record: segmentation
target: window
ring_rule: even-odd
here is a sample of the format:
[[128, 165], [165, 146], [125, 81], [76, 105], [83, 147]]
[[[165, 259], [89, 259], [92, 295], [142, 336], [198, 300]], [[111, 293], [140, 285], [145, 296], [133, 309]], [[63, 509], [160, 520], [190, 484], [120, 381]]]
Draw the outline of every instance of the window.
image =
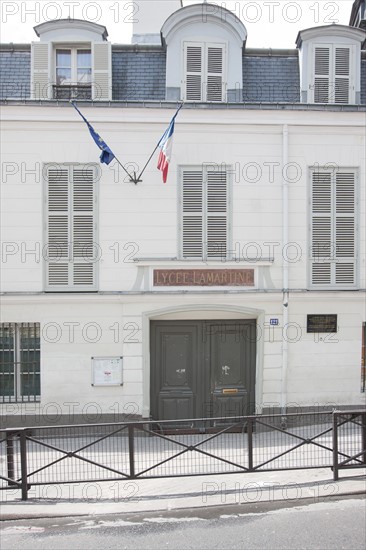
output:
[[90, 165], [80, 165], [58, 166], [50, 165], [46, 167], [47, 203], [46, 237], [47, 249], [46, 289], [58, 291], [66, 290], [89, 291], [96, 290], [96, 273], [98, 254], [98, 248], [96, 244], [96, 227], [97, 167]]
[[206, 167], [202, 168], [182, 168], [181, 173], [181, 257], [186, 258], [212, 259], [219, 258], [226, 258], [228, 247], [228, 181], [226, 169], [216, 170]]
[[356, 286], [356, 175], [354, 171], [348, 170], [328, 170], [314, 169], [311, 173], [311, 283], [314, 287], [329, 286], [349, 288]]
[[184, 47], [185, 65], [185, 81], [184, 98], [188, 101], [200, 101], [217, 102], [226, 101], [226, 85], [224, 79], [225, 47], [223, 44], [211, 44], [185, 43]]
[[343, 104], [354, 103], [354, 88], [350, 79], [350, 68], [352, 65], [351, 59], [352, 53], [352, 47], [345, 45], [328, 45], [322, 44], [314, 46], [314, 69], [313, 92], [313, 99], [314, 103], [328, 103]]
[[56, 49], [55, 54], [55, 72], [54, 99], [91, 99], [92, 95], [91, 80], [92, 75], [91, 56], [91, 49], [64, 49]]
[[15, 401], [35, 401], [39, 400], [40, 392], [40, 327], [39, 323], [2, 323], [0, 326], [0, 399], [2, 402]]

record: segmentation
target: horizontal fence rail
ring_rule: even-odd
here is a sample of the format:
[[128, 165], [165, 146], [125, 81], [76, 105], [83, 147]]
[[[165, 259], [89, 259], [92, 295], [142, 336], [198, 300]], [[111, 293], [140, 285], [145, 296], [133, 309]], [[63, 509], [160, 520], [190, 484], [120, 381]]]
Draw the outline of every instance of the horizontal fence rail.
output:
[[0, 456], [2, 467], [0, 474], [0, 490], [19, 489], [23, 500], [27, 500], [29, 487], [44, 485], [172, 477], [331, 467], [334, 473], [334, 479], [338, 479], [339, 468], [366, 467], [366, 411], [329, 412], [276, 415], [262, 415], [233, 418], [212, 418], [166, 421], [148, 421], [102, 424], [22, 428], [0, 430]]

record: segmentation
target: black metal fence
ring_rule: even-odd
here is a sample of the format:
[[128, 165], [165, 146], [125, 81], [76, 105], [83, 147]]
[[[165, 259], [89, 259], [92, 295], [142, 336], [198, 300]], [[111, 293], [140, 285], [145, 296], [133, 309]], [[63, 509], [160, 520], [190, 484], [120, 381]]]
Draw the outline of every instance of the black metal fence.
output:
[[20, 488], [23, 501], [27, 499], [28, 491], [31, 486], [55, 484], [206, 475], [331, 467], [334, 472], [334, 479], [338, 479], [339, 468], [366, 467], [366, 411], [352, 411], [348, 412], [329, 412], [275, 415], [262, 415], [233, 418], [202, 419], [156, 422], [135, 422], [8, 429], [0, 431], [0, 458], [3, 469], [0, 473], [0, 490]]

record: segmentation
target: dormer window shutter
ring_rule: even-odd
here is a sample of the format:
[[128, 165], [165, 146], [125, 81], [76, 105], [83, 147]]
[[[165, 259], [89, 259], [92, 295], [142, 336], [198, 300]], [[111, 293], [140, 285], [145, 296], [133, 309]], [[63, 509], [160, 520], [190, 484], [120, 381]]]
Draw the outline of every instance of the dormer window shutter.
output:
[[50, 99], [52, 96], [52, 87], [50, 81], [50, 69], [49, 65], [50, 61], [50, 43], [32, 43], [31, 48], [31, 57], [32, 61], [31, 74], [32, 81], [31, 84], [31, 95], [32, 99]]
[[223, 101], [223, 73], [224, 51], [222, 46], [212, 46], [208, 45], [207, 50], [207, 90], [206, 101]]
[[354, 91], [352, 86], [351, 77], [352, 47], [347, 45], [318, 44], [314, 46], [314, 61], [313, 84], [313, 99], [314, 103], [324, 103], [347, 104], [354, 101]]
[[225, 92], [225, 83], [224, 79], [225, 69], [225, 44], [193, 43], [184, 43], [185, 70], [184, 93], [185, 100], [190, 101], [206, 101], [219, 102], [224, 100]]
[[191, 101], [202, 101], [202, 80], [203, 82], [202, 59], [203, 50], [202, 46], [196, 45], [186, 45], [185, 53], [186, 67], [186, 100]]
[[47, 255], [47, 282], [46, 289], [57, 291], [67, 290], [84, 291], [96, 289], [96, 266], [97, 266], [95, 245], [96, 241], [96, 168], [89, 166], [72, 165], [68, 166], [47, 166], [47, 212], [46, 229]]
[[93, 87], [93, 99], [98, 100], [103, 100], [107, 101], [112, 99], [111, 62], [111, 42], [105, 42], [99, 43], [97, 42], [92, 44], [93, 73], [92, 77]]
[[328, 103], [329, 101], [330, 68], [330, 47], [322, 47], [318, 46], [320, 47], [315, 47], [315, 58], [314, 62], [315, 66], [314, 93], [314, 103]]
[[335, 94], [334, 101], [336, 103], [340, 103], [342, 104], [349, 103], [350, 89], [350, 62], [351, 52], [349, 47], [335, 47], [335, 71], [334, 94]]

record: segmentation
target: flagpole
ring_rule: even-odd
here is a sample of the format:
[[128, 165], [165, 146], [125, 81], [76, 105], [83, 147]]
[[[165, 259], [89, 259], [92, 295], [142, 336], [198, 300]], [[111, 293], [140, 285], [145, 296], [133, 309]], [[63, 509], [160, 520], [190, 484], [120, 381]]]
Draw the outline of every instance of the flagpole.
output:
[[[134, 183], [136, 184], [142, 180], [140, 179], [142, 175], [147, 167], [152, 158], [159, 146], [165, 134], [165, 131], [162, 137], [161, 137], [156, 146], [145, 165], [143, 169], [137, 178], [137, 179]], [[183, 106], [183, 103], [182, 103], [177, 110], [173, 118], [175, 119], [175, 118], [180, 110]]]
[[[100, 149], [104, 150], [96, 140], [97, 137], [106, 147], [106, 148], [128, 176], [131, 182], [135, 183], [136, 185], [139, 180], [136, 178], [136, 174], [134, 171], [134, 176], [133, 178], [116, 156], [110, 149], [102, 139], [99, 134], [96, 133], [94, 129], [81, 112], [73, 101], [70, 99], [71, 104], [77, 111], [81, 117], [87, 125], [92, 136], [92, 137]], [[101, 162], [105, 162], [102, 159]], [[105, 163], [108, 164], [110, 163]]]

